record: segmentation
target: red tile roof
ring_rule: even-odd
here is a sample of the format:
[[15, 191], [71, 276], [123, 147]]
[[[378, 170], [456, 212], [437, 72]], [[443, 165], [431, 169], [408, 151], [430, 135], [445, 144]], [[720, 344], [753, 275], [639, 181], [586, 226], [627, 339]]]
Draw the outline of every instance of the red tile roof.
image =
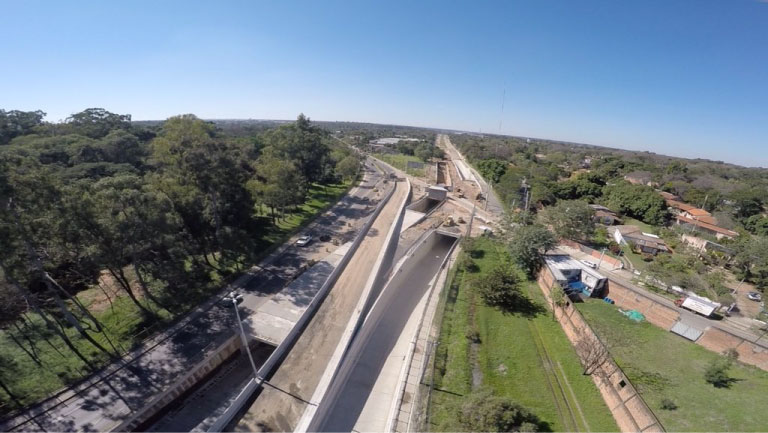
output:
[[705, 216], [710, 216], [711, 214], [705, 210], [703, 209], [698, 208], [695, 208], [687, 210], [688, 213], [694, 216], [700, 216], [698, 217]]
[[673, 207], [679, 209], [683, 211], [688, 211], [692, 209], [696, 209], [695, 206], [689, 205], [680, 201], [667, 199], [666, 202], [668, 206]]
[[720, 233], [726, 236], [733, 237], [738, 236], [737, 232], [730, 230], [711, 224], [704, 222], [700, 220], [696, 220], [679, 215], [675, 217], [677, 220], [703, 228], [707, 229], [714, 232]]

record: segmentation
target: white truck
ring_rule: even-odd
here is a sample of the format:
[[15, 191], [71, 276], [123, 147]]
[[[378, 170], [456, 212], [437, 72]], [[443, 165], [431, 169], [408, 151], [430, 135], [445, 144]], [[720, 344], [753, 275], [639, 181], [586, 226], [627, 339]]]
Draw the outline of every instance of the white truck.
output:
[[693, 295], [686, 296], [688, 297], [677, 299], [674, 303], [679, 307], [684, 308], [702, 315], [706, 317], [709, 317], [722, 306], [720, 305], [722, 304], [711, 301], [710, 299]]

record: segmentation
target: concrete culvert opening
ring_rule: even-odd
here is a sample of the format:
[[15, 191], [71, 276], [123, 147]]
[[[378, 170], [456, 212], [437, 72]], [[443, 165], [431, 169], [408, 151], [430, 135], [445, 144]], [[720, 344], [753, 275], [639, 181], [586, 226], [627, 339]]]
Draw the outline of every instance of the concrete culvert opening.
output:
[[439, 205], [443, 201], [434, 199], [427, 197], [418, 200], [407, 207], [407, 209], [422, 213], [427, 214]]

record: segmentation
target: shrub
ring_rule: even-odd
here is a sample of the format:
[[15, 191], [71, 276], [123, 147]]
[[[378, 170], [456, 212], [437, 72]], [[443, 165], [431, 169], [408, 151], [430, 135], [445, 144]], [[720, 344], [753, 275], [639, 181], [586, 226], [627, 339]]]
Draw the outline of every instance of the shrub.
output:
[[490, 390], [482, 390], [469, 395], [459, 409], [459, 421], [468, 431], [489, 432], [501, 432], [516, 431], [535, 432], [541, 430], [542, 423], [537, 416], [528, 409], [509, 399], [494, 395]]
[[675, 402], [670, 399], [664, 397], [661, 401], [661, 406], [660, 404], [661, 409], [666, 410], [676, 410], [678, 407]]
[[719, 359], [715, 359], [706, 368], [704, 376], [707, 383], [709, 383], [718, 388], [725, 388], [729, 387], [732, 381], [728, 374], [728, 370], [730, 367], [731, 363], [730, 359], [723, 360]]

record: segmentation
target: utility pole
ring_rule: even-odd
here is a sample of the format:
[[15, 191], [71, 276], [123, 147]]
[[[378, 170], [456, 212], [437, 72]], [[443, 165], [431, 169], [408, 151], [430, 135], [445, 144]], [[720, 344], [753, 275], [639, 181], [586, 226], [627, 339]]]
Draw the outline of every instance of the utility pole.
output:
[[603, 248], [602, 251], [599, 261], [597, 265], [597, 266], [598, 271], [603, 260], [606, 250], [606, 248]]
[[232, 301], [240, 331], [240, 335], [242, 340], [243, 350], [247, 353], [254, 375], [254, 379], [258, 381], [258, 371], [256, 367], [247, 341], [239, 314], [237, 300], [233, 295]]

